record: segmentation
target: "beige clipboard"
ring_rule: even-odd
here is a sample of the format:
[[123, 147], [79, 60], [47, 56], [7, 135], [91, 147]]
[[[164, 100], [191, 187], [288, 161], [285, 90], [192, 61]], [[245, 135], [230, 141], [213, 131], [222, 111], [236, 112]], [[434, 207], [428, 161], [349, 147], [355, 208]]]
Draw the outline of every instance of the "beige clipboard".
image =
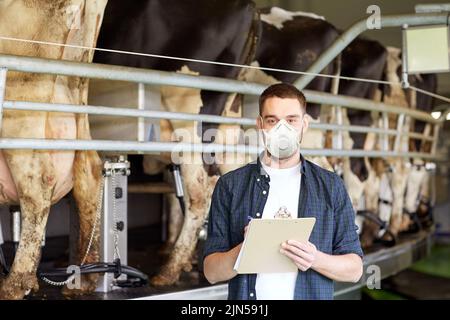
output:
[[307, 242], [309, 238], [316, 220], [313, 216], [306, 218], [297, 218], [291, 219], [287, 218], [273, 219], [254, 219], [250, 221], [248, 231], [233, 269], [239, 274], [272, 273], [293, 272], [298, 269], [291, 259], [280, 253], [281, 244], [285, 241], [290, 240], [296, 240], [302, 242]]

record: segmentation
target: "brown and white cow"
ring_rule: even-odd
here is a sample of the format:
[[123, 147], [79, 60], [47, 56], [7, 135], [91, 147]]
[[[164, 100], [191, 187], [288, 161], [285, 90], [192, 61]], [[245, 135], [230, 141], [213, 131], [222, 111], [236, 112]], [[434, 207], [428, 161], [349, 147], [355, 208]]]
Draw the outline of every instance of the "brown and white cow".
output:
[[[105, 12], [105, 19], [99, 36], [98, 47], [196, 59], [242, 64], [247, 64], [254, 51], [259, 20], [254, 3], [249, 0], [216, 1], [204, 0], [140, 0], [128, 1], [110, 0]], [[244, 158], [239, 159], [230, 167], [226, 165], [205, 165], [201, 154], [182, 153], [181, 172], [185, 187], [185, 219], [172, 219], [180, 215], [179, 204], [173, 195], [169, 196], [171, 205], [172, 221], [184, 221], [180, 233], [175, 225], [171, 225], [169, 241], [175, 243], [168, 259], [157, 276], [150, 281], [154, 285], [168, 285], [177, 281], [182, 271], [191, 269], [191, 259], [197, 244], [198, 234], [206, 218], [211, 194], [220, 172], [227, 171], [237, 163], [244, 162]], [[221, 115], [235, 117], [241, 117], [240, 101], [241, 97], [237, 95], [196, 89], [160, 86], [161, 102], [165, 110], [188, 113]], [[213, 76], [236, 79], [240, 72], [239, 68], [166, 59], [162, 59], [97, 52], [94, 61], [103, 63], [178, 72], [188, 74]], [[178, 141], [199, 143], [204, 140], [203, 133], [214, 127], [209, 124], [187, 121], [165, 121], [160, 121], [161, 141]], [[173, 160], [170, 154], [163, 154], [159, 157], [145, 157], [144, 170], [150, 174], [157, 173]], [[226, 138], [228, 143], [238, 140], [236, 126], [223, 126], [218, 131], [227, 133], [215, 137], [215, 142], [222, 143]]]
[[[402, 231], [407, 231], [411, 224], [410, 215], [416, 212], [418, 208], [419, 199], [422, 199], [422, 203], [426, 203], [430, 197], [429, 190], [429, 183], [428, 174], [424, 167], [424, 161], [421, 159], [413, 159], [411, 160], [399, 158], [386, 159], [391, 169], [388, 174], [392, 193], [392, 213], [390, 218], [391, 224], [391, 232], [395, 235]], [[403, 90], [400, 85], [390, 85], [384, 87], [383, 102], [420, 110], [430, 112], [432, 107], [433, 102], [431, 98], [413, 90]], [[385, 69], [385, 74], [386, 80], [393, 82], [398, 82], [401, 65], [401, 52], [399, 48], [388, 47], [388, 58]], [[409, 81], [420, 88], [428, 90], [432, 92], [436, 90], [436, 75], [431, 74], [429, 75], [414, 75], [409, 77]], [[426, 151], [427, 147], [425, 143], [418, 141], [414, 141], [403, 135], [397, 150], [405, 152], [412, 151]], [[410, 117], [406, 117], [404, 123], [403, 132], [406, 133], [412, 131], [431, 134], [429, 126], [420, 121], [414, 121]], [[396, 127], [397, 116], [390, 116], [389, 123], [390, 128], [393, 129]], [[391, 147], [395, 146], [393, 145], [393, 137], [390, 142]]]
[[[1, 150], [0, 158], [0, 204], [20, 204], [22, 216], [20, 242], [10, 273], [6, 279], [1, 280], [0, 289], [0, 299], [21, 299], [28, 291], [39, 289], [36, 273], [41, 254], [41, 243], [45, 230], [50, 206], [64, 196], [72, 189], [77, 203], [81, 228], [79, 242], [80, 253], [86, 251], [90, 234], [96, 214], [101, 178], [101, 160], [95, 151], [50, 151], [28, 150]], [[95, 46], [98, 33], [102, 21], [106, 0], [39, 0], [35, 1], [15, 0], [0, 1], [0, 33], [4, 36], [74, 45]], [[3, 115], [1, 137], [55, 139], [90, 139], [89, 126], [87, 116], [53, 112], [7, 111]], [[83, 78], [37, 74], [27, 74], [16, 72], [8, 72], [5, 99], [10, 100], [29, 101], [71, 104], [85, 104], [87, 100], [88, 80]], [[62, 47], [0, 40], [0, 53], [55, 59], [89, 62], [93, 59], [93, 51]], [[98, 231], [86, 262], [98, 262]], [[96, 286], [96, 276], [83, 278], [81, 291], [93, 290]]]

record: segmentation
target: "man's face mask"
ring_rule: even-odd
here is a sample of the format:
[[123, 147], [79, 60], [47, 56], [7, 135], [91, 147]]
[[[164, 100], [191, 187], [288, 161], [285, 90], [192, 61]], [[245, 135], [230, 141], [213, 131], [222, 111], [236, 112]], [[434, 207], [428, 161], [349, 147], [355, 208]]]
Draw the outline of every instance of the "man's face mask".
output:
[[281, 119], [275, 126], [269, 130], [262, 130], [264, 139], [264, 143], [267, 150], [271, 155], [279, 159], [283, 159], [288, 158], [294, 154], [299, 148], [301, 142], [302, 134], [302, 130], [298, 131], [295, 127], [291, 126], [285, 119]]

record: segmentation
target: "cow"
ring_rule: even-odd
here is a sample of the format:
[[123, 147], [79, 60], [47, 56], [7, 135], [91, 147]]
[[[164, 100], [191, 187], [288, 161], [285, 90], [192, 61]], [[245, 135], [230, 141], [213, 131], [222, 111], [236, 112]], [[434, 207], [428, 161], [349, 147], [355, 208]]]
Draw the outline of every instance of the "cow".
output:
[[[0, 282], [0, 299], [21, 299], [31, 290], [39, 290], [36, 272], [41, 257], [41, 244], [44, 234], [50, 206], [56, 202], [72, 190], [78, 207], [80, 224], [79, 250], [80, 260], [86, 251], [96, 215], [102, 175], [101, 160], [95, 151], [69, 151], [23, 150], [9, 149], [0, 151], [0, 203], [4, 205], [21, 204], [21, 227], [20, 242], [9, 275]], [[102, 21], [106, 0], [47, 0], [31, 1], [20, 0], [12, 1], [0, 1], [0, 34], [11, 37], [91, 47], [95, 46], [98, 33]], [[87, 115], [52, 112], [35, 112], [4, 110], [1, 137], [8, 138], [91, 139]], [[40, 74], [27, 74], [8, 71], [5, 96], [6, 100], [33, 101], [60, 104], [87, 104], [88, 80], [82, 78]], [[94, 51], [59, 46], [0, 40], [0, 53], [44, 58], [88, 62], [92, 62]], [[91, 249], [85, 260], [86, 263], [97, 262], [99, 257], [99, 234], [98, 229], [93, 239]], [[79, 292], [87, 292], [96, 289], [96, 276], [90, 276], [82, 279]]]
[[[360, 211], [377, 214], [379, 207], [379, 188], [383, 173], [378, 168], [380, 159], [358, 158], [350, 158], [344, 157], [342, 172], [345, 184], [356, 212]], [[387, 50], [378, 42], [361, 37], [357, 37], [341, 54], [341, 75], [347, 77], [360, 78], [374, 80], [381, 80], [383, 76], [383, 71], [387, 56]], [[338, 94], [373, 100], [381, 99], [377, 83], [340, 79]], [[353, 132], [344, 132], [343, 136], [345, 149], [371, 150], [375, 148], [377, 138], [372, 134]], [[372, 127], [376, 125], [370, 111], [350, 109], [342, 109], [344, 122], [353, 125]], [[366, 248], [370, 246], [374, 238], [374, 232], [379, 228], [370, 220], [357, 216], [357, 223], [360, 229], [362, 247]]]
[[[403, 231], [407, 231], [411, 225], [411, 218], [416, 212], [419, 209], [426, 214], [429, 210], [429, 194], [428, 175], [424, 167], [424, 161], [421, 159], [412, 159], [412, 161], [399, 158], [388, 158], [387, 160], [390, 170], [388, 174], [392, 195], [391, 233], [395, 236]], [[429, 96], [417, 92], [413, 90], [403, 90], [400, 85], [383, 85], [383, 95], [382, 99], [384, 102], [415, 109], [418, 108], [423, 111], [431, 112], [433, 101]], [[393, 47], [388, 47], [388, 58], [385, 69], [385, 79], [391, 82], [399, 82], [401, 67], [401, 50]], [[435, 91], [437, 86], [436, 74], [428, 75], [413, 75], [408, 77], [409, 82], [417, 86], [426, 90]], [[418, 141], [410, 140], [409, 137], [402, 136], [398, 150], [393, 151], [427, 151], [426, 143]], [[406, 117], [403, 132], [407, 133], [411, 131], [426, 133], [427, 131], [423, 121], [414, 121], [410, 117]], [[397, 117], [390, 115], [389, 124], [390, 128], [395, 128]], [[421, 228], [420, 223], [416, 222], [416, 227]], [[390, 139], [390, 145], [393, 146], [393, 139]], [[420, 198], [423, 201], [419, 207]]]
[[[341, 32], [322, 17], [311, 13], [301, 12], [291, 12], [275, 7], [260, 10], [263, 27], [255, 60], [252, 65], [266, 68], [305, 71], [323, 51], [327, 49]], [[387, 53], [385, 48], [377, 42], [361, 38], [357, 38], [334, 62], [326, 67], [323, 73], [353, 77], [359, 77], [377, 80], [381, 80]], [[371, 168], [369, 160], [365, 158], [343, 158], [343, 177], [356, 211], [363, 204], [364, 196], [367, 200], [366, 210], [376, 212], [378, 207], [378, 194], [379, 174]], [[343, 80], [338, 81], [325, 77], [317, 77], [305, 88], [309, 89], [334, 93], [375, 100], [378, 84]], [[280, 81], [293, 83], [300, 75], [293, 73], [286, 73], [269, 70], [262, 70], [249, 69], [244, 75], [245, 80], [269, 84]], [[319, 130], [310, 129], [305, 135], [301, 147], [306, 148], [332, 148], [331, 135]], [[366, 134], [344, 132], [344, 149], [371, 149], [376, 142], [372, 134], [367, 142]], [[333, 108], [323, 108], [319, 105], [311, 103], [306, 107], [311, 122], [335, 122], [335, 112], [330, 112]], [[347, 110], [343, 108], [344, 124], [362, 125], [371, 126], [373, 121], [370, 112], [349, 110], [347, 118]], [[332, 170], [339, 164], [336, 158], [330, 157], [312, 157], [312, 161], [325, 168]]]
[[[251, 65], [274, 69], [284, 69], [296, 71], [305, 71], [317, 58], [340, 35], [336, 28], [322, 17], [311, 13], [303, 12], [290, 12], [277, 7], [260, 8], [262, 28], [261, 36], [254, 61]], [[298, 74], [267, 70], [251, 69], [246, 70], [243, 74], [243, 80], [257, 82], [269, 85], [278, 82], [293, 83], [299, 76]], [[325, 143], [325, 136], [322, 131], [311, 128], [305, 133], [301, 144], [301, 148], [323, 148]], [[317, 77], [305, 88], [330, 93], [332, 82], [330, 78]], [[307, 116], [310, 123], [320, 123], [321, 105], [310, 103], [307, 108]], [[308, 159], [329, 170], [334, 170], [325, 157], [307, 157]], [[323, 74], [334, 74], [336, 66], [333, 62], [323, 70]]]
[[[354, 202], [356, 211], [360, 211], [372, 215], [372, 219], [364, 219], [360, 225], [362, 229], [361, 242], [364, 248], [370, 247], [374, 239], [380, 237], [386, 242], [393, 244], [398, 232], [406, 230], [410, 224], [408, 216], [403, 215], [399, 223], [399, 211], [415, 212], [417, 207], [416, 200], [420, 187], [422, 202], [426, 203], [429, 198], [429, 192], [425, 168], [420, 169], [420, 173], [414, 174], [410, 169], [410, 165], [397, 158], [388, 159], [374, 158], [370, 161], [366, 158], [350, 159], [351, 165], [347, 164], [343, 171], [350, 197]], [[357, 37], [343, 52], [343, 68], [342, 75], [370, 79], [398, 82], [400, 73], [401, 61], [398, 50], [393, 48], [385, 48], [377, 42]], [[405, 92], [399, 85], [381, 86], [382, 92], [376, 83], [367, 83], [342, 80], [339, 89], [339, 93], [347, 95], [376, 100], [411, 108], [416, 108], [416, 92]], [[379, 119], [379, 114], [360, 110], [348, 110], [349, 123], [354, 125], [377, 126], [376, 123]], [[349, 133], [356, 149], [381, 149], [380, 143], [373, 134]], [[424, 89], [436, 91], [436, 75], [415, 75], [408, 77], [412, 83]], [[420, 94], [421, 109], [425, 111], [430, 110], [432, 101], [429, 96]], [[401, 151], [408, 152], [408, 139], [402, 139], [401, 144]], [[395, 130], [397, 117], [391, 114], [389, 127]], [[407, 133], [413, 120], [408, 120], [404, 129]], [[416, 133], [423, 129], [424, 123], [419, 121]], [[415, 163], [424, 163], [419, 159], [415, 159]], [[385, 169], [390, 162], [391, 170]], [[420, 142], [409, 146], [420, 146]], [[392, 137], [390, 147], [394, 146]]]
[[[106, 8], [104, 21], [99, 36], [98, 47], [112, 49], [238, 64], [248, 64], [255, 51], [259, 25], [259, 18], [253, 2], [249, 0], [214, 1], [206, 0], [142, 0], [128, 1], [110, 0]], [[151, 284], [158, 286], [167, 285], [175, 283], [183, 270], [187, 271], [191, 270], [191, 259], [197, 243], [197, 236], [205, 221], [211, 193], [220, 173], [231, 169], [227, 162], [217, 165], [204, 165], [201, 154], [183, 153], [183, 159], [192, 161], [181, 161], [181, 172], [185, 188], [185, 216], [179, 236], [176, 226], [170, 228], [169, 242], [175, 242], [166, 263], [162, 267], [159, 273], [151, 279]], [[196, 89], [160, 86], [161, 102], [165, 110], [171, 111], [241, 117], [240, 101], [242, 96]], [[95, 62], [109, 64], [177, 72], [194, 75], [214, 76], [232, 79], [238, 79], [240, 68], [169, 59], [161, 59], [131, 55], [124, 55], [98, 51], [94, 58]], [[161, 120], [160, 124], [161, 132], [161, 141], [179, 141], [200, 143], [208, 129], [215, 129], [210, 125], [194, 122]], [[163, 154], [159, 157], [145, 157], [144, 168], [146, 173], [153, 174], [159, 172], [173, 160], [170, 154]], [[224, 139], [236, 141], [236, 126], [221, 125], [218, 129], [227, 133], [216, 137], [215, 143], [222, 143]], [[174, 196], [170, 196], [171, 212], [179, 216], [178, 204]], [[245, 162], [243, 158], [236, 163]]]

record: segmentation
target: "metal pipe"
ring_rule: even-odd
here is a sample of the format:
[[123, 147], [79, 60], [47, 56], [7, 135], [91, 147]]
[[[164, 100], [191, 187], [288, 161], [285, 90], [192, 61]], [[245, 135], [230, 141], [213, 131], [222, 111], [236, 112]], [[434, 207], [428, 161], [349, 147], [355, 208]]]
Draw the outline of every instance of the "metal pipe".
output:
[[90, 78], [141, 83], [149, 85], [167, 85], [233, 93], [233, 92], [258, 95], [264, 90], [266, 86], [262, 84], [250, 83], [216, 77], [204, 76], [197, 76], [180, 73], [110, 65], [93, 63], [81, 63], [81, 62], [20, 56], [8, 55], [0, 54], [0, 66], [4, 66], [11, 70], [25, 72], [84, 77]]
[[1, 67], [3, 68], [0, 68], [0, 135], [2, 130], [3, 114], [3, 108], [5, 93], [6, 89], [6, 85], [7, 73], [8, 70], [9, 69]]
[[39, 111], [59, 112], [82, 113], [101, 115], [136, 117], [159, 119], [179, 120], [200, 121], [212, 123], [238, 124], [243, 125], [255, 125], [255, 119], [251, 119], [199, 114], [163, 111], [145, 110], [141, 110], [134, 108], [120, 108], [100, 106], [81, 105], [59, 104], [18, 101], [4, 101], [4, 109], [18, 110]]
[[[186, 113], [148, 110], [138, 110], [134, 108], [120, 108], [100, 106], [81, 105], [59, 104], [19, 101], [4, 101], [4, 109], [15, 110], [41, 111], [56, 112], [83, 113], [100, 115], [121, 116], [176, 120], [187, 120], [201, 122], [235, 124], [246, 126], [255, 126], [255, 119], [249, 118], [243, 118], [227, 117], [211, 115]], [[387, 130], [376, 128], [361, 126], [345, 125], [341, 125], [322, 123], [311, 123], [310, 128], [322, 130], [330, 130], [335, 131], [344, 130], [352, 132], [358, 132], [367, 133], [371, 132], [380, 134], [397, 135], [397, 130]], [[431, 140], [434, 139], [417, 133], [412, 132], [408, 134], [412, 137], [420, 139], [427, 139]]]
[[[142, 111], [145, 110], [145, 85], [139, 82], [138, 87], [138, 110]], [[145, 139], [145, 118], [143, 117], [139, 117], [138, 119], [137, 134], [137, 140], [142, 143]]]
[[[389, 120], [387, 112], [383, 112], [382, 115], [382, 122], [383, 130], [385, 130], [385, 131], [389, 129]], [[387, 134], [383, 134], [382, 137], [382, 150], [387, 151], [389, 151], [389, 137]], [[396, 151], [398, 150], [393, 150]]]
[[[337, 123], [339, 126], [343, 126], [343, 111], [341, 106], [335, 106], [336, 115]], [[344, 146], [344, 141], [342, 129], [337, 132], [337, 149], [342, 149]]]
[[[251, 145], [227, 145], [211, 143], [210, 144], [171, 142], [146, 142], [124, 141], [98, 140], [68, 140], [60, 139], [56, 140], [44, 139], [29, 139], [7, 138], [0, 138], [0, 149], [23, 149], [46, 150], [92, 150], [134, 153], [139, 152], [151, 153], [168, 152], [176, 153], [183, 152], [221, 153], [225, 152], [236, 153], [259, 154], [265, 148]], [[420, 157], [424, 159], [446, 159], [441, 155], [435, 155], [417, 152], [401, 152], [370, 150], [356, 150], [316, 149], [302, 149], [302, 154], [306, 156], [338, 156], [361, 157]]]
[[412, 132], [408, 132], [410, 133], [403, 133], [403, 135], [405, 135], [411, 138], [418, 139], [426, 141], [433, 141], [434, 139], [434, 138], [423, 134]]
[[[327, 50], [323, 52], [315, 62], [306, 70], [306, 74], [299, 78], [294, 84], [296, 86], [300, 89], [305, 88], [315, 77], [319, 73], [341, 52], [358, 36], [362, 33], [367, 30], [367, 18], [363, 18], [355, 23], [337, 38]], [[381, 28], [392, 27], [397, 27], [406, 24], [412, 26], [442, 24], [448, 24], [450, 19], [448, 13], [423, 13], [419, 14], [391, 15], [381, 16]]]
[[407, 48], [407, 42], [406, 31], [409, 25], [405, 24], [403, 25], [402, 26], [402, 69], [401, 82], [402, 88], [406, 89], [410, 86], [408, 76], [408, 69]]
[[[6, 67], [10, 70], [25, 72], [52, 74], [83, 77], [141, 83], [153, 85], [168, 85], [193, 88], [223, 92], [247, 94], [252, 95], [260, 95], [267, 85], [261, 84], [221, 78], [217, 77], [199, 76], [169, 72], [99, 64], [36, 58], [32, 57], [16, 56], [0, 54], [0, 66]], [[326, 93], [308, 90], [304, 90], [304, 94], [309, 102], [323, 104], [338, 105], [355, 109], [371, 111], [384, 111], [398, 114], [404, 113], [417, 119], [433, 123], [440, 122], [427, 113], [396, 106], [380, 103], [370, 100], [340, 95], [339, 96]]]
[[413, 118], [432, 123], [436, 123], [443, 122], [442, 118], [434, 119], [431, 114], [416, 110], [378, 102], [371, 100], [358, 98], [342, 95], [332, 95], [332, 94], [308, 90], [303, 90], [308, 102], [313, 102], [323, 104], [338, 105], [349, 108], [361, 110], [372, 111], [385, 112], [389, 113], [410, 115]]
[[10, 206], [11, 220], [11, 225], [12, 239], [14, 246], [14, 251], [16, 252], [18, 248], [20, 240], [21, 230], [21, 214], [20, 207], [18, 206], [12, 206], [11, 208]]

